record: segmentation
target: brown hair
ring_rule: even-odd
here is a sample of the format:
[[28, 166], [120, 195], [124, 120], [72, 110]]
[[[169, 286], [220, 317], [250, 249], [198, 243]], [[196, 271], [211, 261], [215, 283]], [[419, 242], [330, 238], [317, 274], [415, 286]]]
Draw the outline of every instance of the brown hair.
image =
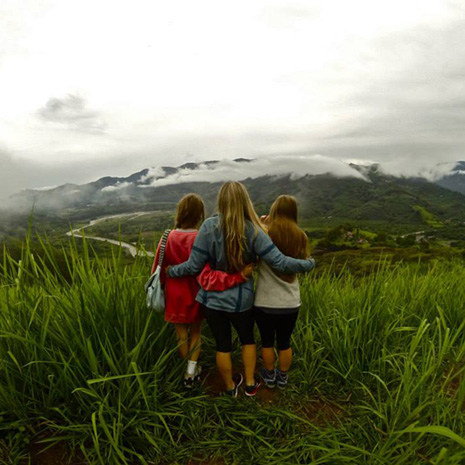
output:
[[[294, 258], [305, 259], [308, 255], [308, 238], [304, 231], [298, 227], [297, 220], [298, 222], [297, 203], [295, 197], [287, 195], [280, 195], [274, 202], [271, 207], [268, 223], [268, 233], [273, 242], [283, 254], [287, 255]], [[279, 274], [282, 279], [289, 281], [286, 277], [290, 278], [291, 283], [295, 276]]]
[[205, 218], [205, 207], [202, 198], [196, 194], [191, 193], [182, 197], [177, 206], [175, 221], [175, 228], [186, 229], [193, 229], [199, 227]]
[[231, 271], [239, 271], [243, 269], [246, 264], [244, 261], [245, 243], [245, 232], [246, 220], [250, 221], [254, 226], [256, 231], [263, 228], [256, 213], [246, 188], [241, 182], [230, 181], [223, 184], [218, 194], [218, 211], [221, 216], [221, 224], [224, 240], [226, 258]]
[[294, 196], [287, 195], [281, 195], [276, 198], [270, 209], [269, 219], [270, 223], [279, 218], [283, 219], [287, 219], [297, 224], [298, 220], [298, 215], [297, 202]]

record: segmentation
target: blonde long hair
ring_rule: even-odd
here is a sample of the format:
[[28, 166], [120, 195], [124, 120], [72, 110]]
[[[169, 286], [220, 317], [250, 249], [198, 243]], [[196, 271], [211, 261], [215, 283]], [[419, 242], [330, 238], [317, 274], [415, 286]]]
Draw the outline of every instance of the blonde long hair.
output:
[[221, 216], [221, 226], [223, 234], [225, 247], [225, 254], [230, 270], [235, 271], [240, 271], [246, 264], [244, 260], [244, 256], [246, 245], [245, 230], [246, 220], [249, 220], [255, 228], [257, 234], [259, 229], [264, 229], [255, 210], [247, 190], [241, 182], [229, 181], [222, 185], [218, 194], [218, 211]]

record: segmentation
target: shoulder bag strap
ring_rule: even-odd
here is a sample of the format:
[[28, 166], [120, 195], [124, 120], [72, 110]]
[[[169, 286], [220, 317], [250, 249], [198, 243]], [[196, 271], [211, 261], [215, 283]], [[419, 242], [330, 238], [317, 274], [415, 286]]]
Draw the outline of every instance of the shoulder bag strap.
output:
[[170, 229], [166, 230], [165, 230], [161, 239], [160, 252], [158, 262], [158, 266], [161, 268], [163, 262], [165, 251], [165, 249], [168, 237], [171, 231]]

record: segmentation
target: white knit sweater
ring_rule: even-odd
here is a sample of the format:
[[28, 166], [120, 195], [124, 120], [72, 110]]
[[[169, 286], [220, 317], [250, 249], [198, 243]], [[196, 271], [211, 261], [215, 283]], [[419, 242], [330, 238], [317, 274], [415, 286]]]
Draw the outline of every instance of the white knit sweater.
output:
[[255, 294], [254, 304], [256, 307], [275, 308], [295, 308], [299, 307], [301, 303], [300, 296], [299, 282], [297, 278], [291, 283], [285, 281], [275, 274], [271, 268], [264, 261], [260, 261], [258, 269], [258, 277]]

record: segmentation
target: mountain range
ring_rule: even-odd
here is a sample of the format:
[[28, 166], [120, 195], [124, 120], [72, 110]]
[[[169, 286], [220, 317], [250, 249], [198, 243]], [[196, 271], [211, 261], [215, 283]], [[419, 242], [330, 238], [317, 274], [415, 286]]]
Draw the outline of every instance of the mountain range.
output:
[[242, 158], [231, 161], [213, 161], [198, 163], [187, 163], [178, 167], [155, 167], [137, 172], [126, 177], [104, 177], [86, 184], [68, 184], [46, 189], [26, 189], [12, 196], [11, 200], [18, 210], [30, 210], [33, 204], [36, 212], [48, 212], [68, 216], [73, 219], [94, 217], [100, 215], [147, 209], [172, 210], [181, 196], [189, 192], [196, 192], [203, 197], [210, 212], [214, 209], [217, 191], [222, 182], [227, 179], [236, 179], [245, 183], [259, 213], [264, 213], [277, 195], [285, 193], [295, 195], [299, 201], [301, 217], [305, 219], [334, 217], [344, 219], [415, 224], [421, 224], [429, 221], [461, 223], [465, 222], [465, 161], [460, 161], [450, 170], [433, 179], [423, 176], [403, 177], [386, 174], [380, 165], [344, 164], [336, 167], [335, 172], [322, 168], [316, 175], [306, 171], [300, 166], [292, 169], [283, 164], [279, 165]]

